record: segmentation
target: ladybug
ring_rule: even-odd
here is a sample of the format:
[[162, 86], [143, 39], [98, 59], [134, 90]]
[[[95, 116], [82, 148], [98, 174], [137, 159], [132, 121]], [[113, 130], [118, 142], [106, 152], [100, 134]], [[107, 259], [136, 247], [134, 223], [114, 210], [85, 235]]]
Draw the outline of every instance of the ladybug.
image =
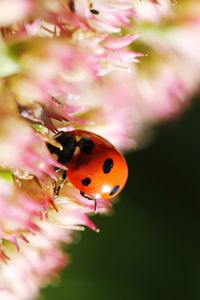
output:
[[[117, 195], [123, 188], [127, 180], [128, 174], [128, 169], [126, 161], [123, 156], [110, 142], [98, 135], [84, 130], [72, 130], [74, 131], [64, 132], [62, 131], [55, 135], [55, 140], [61, 144], [62, 150], [50, 144], [48, 146], [49, 151], [57, 157], [58, 162], [59, 162], [67, 167], [67, 171], [63, 172], [63, 183], [67, 176], [67, 178], [72, 185], [79, 190], [82, 196], [92, 200], [105, 199], [109, 199]], [[61, 186], [59, 186], [57, 193], [58, 193]]]

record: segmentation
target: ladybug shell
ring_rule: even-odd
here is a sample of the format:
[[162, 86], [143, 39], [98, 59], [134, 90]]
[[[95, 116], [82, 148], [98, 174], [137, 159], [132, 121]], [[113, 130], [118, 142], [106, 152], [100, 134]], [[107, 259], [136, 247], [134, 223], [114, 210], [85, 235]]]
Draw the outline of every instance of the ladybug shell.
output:
[[108, 199], [117, 195], [123, 188], [127, 180], [128, 174], [128, 169], [127, 164], [123, 156], [113, 145], [103, 138], [93, 133], [75, 129], [74, 134], [79, 145], [72, 158], [67, 166], [68, 168], [67, 175], [70, 182], [78, 189], [85, 194], [93, 199]]

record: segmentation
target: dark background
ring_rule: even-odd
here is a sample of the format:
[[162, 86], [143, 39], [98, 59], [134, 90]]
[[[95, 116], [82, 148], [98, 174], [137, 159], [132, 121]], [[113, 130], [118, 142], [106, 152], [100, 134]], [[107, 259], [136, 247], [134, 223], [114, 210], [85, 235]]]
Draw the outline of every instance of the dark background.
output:
[[180, 119], [161, 126], [156, 129], [156, 134], [153, 142], [145, 149], [131, 153], [127, 156], [130, 172], [128, 183], [121, 197], [120, 201], [115, 207], [115, 214], [111, 217], [95, 217], [95, 221], [101, 229], [101, 233], [97, 234], [88, 229], [82, 235], [81, 241], [69, 248], [73, 261], [69, 268], [65, 270], [57, 287], [49, 287], [43, 291], [43, 297], [47, 300], [57, 299], [62, 300], [119, 300], [123, 299], [146, 300], [185, 300], [200, 300], [200, 151], [200, 103], [197, 98], [190, 108]]

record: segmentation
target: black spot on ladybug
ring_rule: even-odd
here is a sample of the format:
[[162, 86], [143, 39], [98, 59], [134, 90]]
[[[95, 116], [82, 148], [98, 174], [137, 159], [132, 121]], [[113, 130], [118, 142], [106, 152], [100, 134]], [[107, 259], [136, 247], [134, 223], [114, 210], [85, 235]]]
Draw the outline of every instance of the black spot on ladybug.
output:
[[104, 162], [103, 166], [103, 170], [104, 174], [106, 174], [110, 173], [111, 169], [112, 170], [114, 163], [112, 159], [111, 158], [107, 158]]
[[114, 195], [119, 189], [121, 187], [118, 185], [116, 185], [112, 190], [110, 193], [110, 196]]
[[95, 145], [91, 138], [87, 137], [82, 137], [84, 138], [81, 138], [79, 142], [80, 150], [82, 153], [89, 154], [91, 153], [95, 146]]
[[91, 183], [91, 179], [88, 177], [87, 177], [82, 180], [82, 184], [85, 186], [87, 186]]
[[95, 15], [98, 15], [99, 13], [100, 12], [95, 9], [91, 9], [90, 12]]

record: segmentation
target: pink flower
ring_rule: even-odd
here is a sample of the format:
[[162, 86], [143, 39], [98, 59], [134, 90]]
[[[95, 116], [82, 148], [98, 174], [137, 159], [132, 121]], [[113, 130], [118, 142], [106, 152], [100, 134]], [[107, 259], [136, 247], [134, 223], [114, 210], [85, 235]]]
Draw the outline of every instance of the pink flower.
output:
[[[41, 188], [34, 180], [27, 182], [20, 180], [20, 188], [14, 187], [12, 183], [4, 180], [0, 180], [0, 220], [0, 239], [5, 242], [0, 250], [0, 258], [6, 262], [6, 264], [1, 265], [0, 271], [1, 283], [0, 295], [6, 299], [18, 299], [23, 300], [32, 299], [38, 296], [38, 288], [43, 286], [56, 277], [59, 271], [67, 264], [69, 259], [62, 252], [60, 248], [60, 242], [70, 243], [72, 239], [72, 230], [83, 230], [86, 225], [97, 232], [97, 228], [85, 214], [94, 211], [93, 203], [88, 204], [89, 200], [82, 201], [80, 193], [70, 186], [66, 185], [62, 192], [61, 196], [55, 200], [56, 209], [47, 208], [48, 212], [48, 217], [42, 214], [45, 208], [41, 195]], [[52, 189], [51, 185], [53, 181], [50, 181], [44, 185], [43, 196], [48, 195]], [[101, 211], [107, 210], [105, 203], [100, 201], [98, 209]], [[10, 244], [13, 243], [16, 249]]]
[[[70, 6], [73, 13], [77, 15], [77, 17], [83, 18], [88, 26], [100, 32], [119, 32], [121, 26], [130, 26], [130, 18], [134, 16], [134, 12], [132, 8], [132, 4], [130, 0], [122, 1], [118, 0], [112, 1], [106, 1], [102, 0], [94, 1], [85, 1], [75, 0], [70, 2]], [[73, 7], [72, 5], [73, 2]]]
[[49, 174], [53, 178], [55, 178], [55, 174], [53, 166], [60, 166], [57, 161], [52, 158], [40, 136], [35, 133], [24, 121], [18, 120], [13, 117], [2, 116], [0, 126], [0, 131], [2, 135], [1, 142], [0, 163], [1, 167], [13, 169], [19, 169], [39, 177], [43, 177], [44, 173]]
[[5, 264], [1, 265], [1, 289], [0, 294], [3, 299], [28, 300], [38, 298], [38, 288], [43, 286], [56, 277], [59, 271], [67, 264], [69, 260], [62, 252], [59, 246], [61, 241], [70, 242], [71, 240], [70, 233], [60, 228], [42, 223], [42, 234], [32, 235], [28, 235], [29, 244], [20, 244], [20, 251], [16, 253], [10, 245], [7, 250], [10, 260]]
[[42, 205], [29, 196], [25, 193], [14, 187], [12, 183], [1, 179], [0, 182], [0, 200], [1, 204], [0, 213], [1, 218], [0, 227], [0, 239], [9, 241], [13, 242], [19, 251], [19, 238], [27, 242], [27, 240], [24, 234], [28, 232], [34, 232], [38, 231], [38, 227], [33, 220], [35, 216], [39, 216], [42, 211]]
[[[88, 216], [96, 212], [107, 215], [112, 208], [113, 202], [99, 199], [97, 203], [81, 196], [79, 192], [67, 179], [57, 195], [55, 187], [61, 185], [62, 175], [59, 169], [68, 168], [57, 162], [56, 156], [51, 154], [47, 147], [47, 142], [62, 150], [62, 146], [54, 139], [54, 135], [61, 130], [68, 131], [75, 129], [82, 129], [97, 133], [105, 137], [122, 150], [140, 145], [144, 138], [142, 134], [151, 124], [175, 117], [185, 108], [199, 83], [200, 61], [199, 57], [200, 43], [198, 36], [200, 22], [197, 1], [184, 1], [179, 5], [172, 5], [170, 0], [134, 1], [129, 0], [65, 1], [39, 1], [23, 0], [15, 1], [15, 9], [12, 9], [14, 2], [1, 0], [0, 7], [1, 46], [0, 51], [0, 175], [0, 258], [3, 262], [0, 268], [0, 298], [7, 300], [28, 300], [38, 297], [40, 288], [52, 281], [69, 261], [68, 257], [61, 250], [62, 243], [71, 243], [75, 230], [82, 231], [86, 226], [95, 231], [100, 231]], [[10, 176], [6, 180], [3, 176], [9, 172]], [[196, 8], [191, 10], [191, 3]]]
[[17, 2], [14, 0], [1, 0], [0, 3], [0, 27], [8, 26], [15, 22], [21, 21], [22, 19], [26, 19], [28, 15], [30, 15], [33, 9], [34, 5], [34, 1], [30, 0], [17, 0]]

